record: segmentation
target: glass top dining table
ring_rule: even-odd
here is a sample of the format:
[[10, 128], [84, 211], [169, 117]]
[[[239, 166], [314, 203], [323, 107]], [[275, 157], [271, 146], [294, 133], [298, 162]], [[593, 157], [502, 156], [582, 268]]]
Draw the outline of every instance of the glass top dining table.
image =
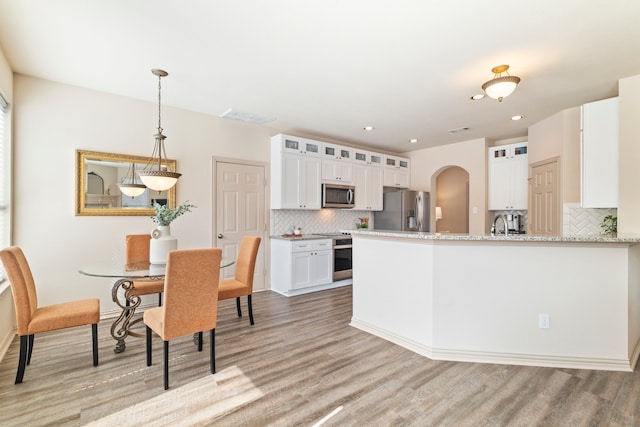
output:
[[[142, 320], [142, 317], [134, 318], [135, 310], [141, 303], [141, 297], [135, 294], [135, 281], [161, 281], [165, 278], [166, 264], [157, 264], [143, 263], [126, 265], [113, 261], [103, 261], [84, 266], [79, 269], [79, 273], [89, 276], [116, 279], [112, 289], [112, 299], [122, 310], [120, 315], [115, 319], [111, 327], [111, 335], [117, 342], [114, 352], [119, 354], [125, 350], [125, 340], [127, 336], [141, 337], [144, 335], [133, 331], [131, 327]], [[236, 261], [222, 257], [220, 268], [232, 266]]]
[[[162, 278], [165, 276], [166, 264], [152, 264], [148, 263], [132, 264], [127, 265], [111, 261], [104, 261], [83, 266], [79, 270], [80, 273], [88, 276], [127, 279], [139, 279]], [[222, 257], [220, 268], [228, 267], [234, 264], [234, 260]]]

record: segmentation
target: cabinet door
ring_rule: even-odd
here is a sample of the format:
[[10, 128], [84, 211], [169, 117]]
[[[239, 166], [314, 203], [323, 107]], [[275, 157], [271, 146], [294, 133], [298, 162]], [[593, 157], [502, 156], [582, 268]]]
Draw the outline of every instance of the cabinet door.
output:
[[333, 281], [333, 250], [320, 250], [312, 253], [311, 257], [312, 259], [313, 270], [312, 281], [313, 285], [317, 285], [329, 283]]
[[512, 209], [517, 210], [528, 210], [528, 163], [527, 146], [525, 145], [514, 144], [512, 147], [513, 155], [510, 162], [511, 202]]
[[313, 286], [314, 282], [313, 274], [315, 274], [312, 264], [313, 261], [312, 252], [299, 252], [292, 254], [292, 278], [291, 289], [298, 289]]
[[357, 166], [354, 168], [355, 198], [354, 210], [370, 210], [368, 211], [382, 210], [383, 184], [383, 171], [381, 168], [369, 166]]
[[612, 98], [590, 103], [582, 105], [581, 166], [581, 195], [582, 207], [589, 208], [613, 208], [618, 206], [618, 169], [619, 137], [618, 120], [619, 103], [617, 98]]
[[320, 177], [321, 171], [321, 162], [319, 158], [305, 157], [303, 161], [302, 173], [297, 177], [300, 181], [300, 194], [299, 199], [301, 202], [299, 208], [306, 209], [321, 209], [321, 181]]
[[284, 154], [283, 153], [282, 158], [281, 176], [280, 180], [281, 186], [281, 202], [279, 206], [284, 209], [299, 209], [303, 202], [300, 200], [301, 186], [301, 182], [300, 177], [303, 172], [303, 156]]

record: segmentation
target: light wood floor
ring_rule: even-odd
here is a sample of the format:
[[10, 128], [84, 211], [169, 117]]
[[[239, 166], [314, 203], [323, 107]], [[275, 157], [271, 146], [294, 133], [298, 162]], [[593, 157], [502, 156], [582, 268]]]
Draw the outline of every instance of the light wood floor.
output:
[[[0, 364], [0, 426], [35, 425], [80, 426], [141, 403], [179, 395], [193, 385], [212, 380], [211, 395], [201, 384], [195, 393], [198, 399], [225, 406], [223, 411], [197, 421], [198, 425], [246, 426], [311, 426], [324, 419], [325, 426], [636, 426], [640, 425], [640, 372], [626, 373], [433, 361], [349, 326], [351, 311], [351, 287], [347, 287], [287, 299], [270, 291], [254, 295], [255, 326], [249, 327], [248, 317], [236, 318], [234, 301], [221, 301], [216, 339], [218, 374], [211, 376], [208, 370], [208, 336], [202, 353], [197, 352], [190, 337], [176, 340], [170, 345], [171, 389], [165, 393], [162, 384], [162, 345], [159, 339], [154, 340], [154, 366], [146, 367], [143, 339], [128, 338], [127, 349], [123, 354], [113, 354], [114, 341], [109, 334], [110, 321], [102, 321], [99, 329], [100, 367], [94, 368], [91, 362], [90, 327], [37, 335], [31, 365], [27, 367], [23, 385], [14, 385], [18, 346], [17, 338]], [[185, 404], [182, 425], [196, 424], [194, 407]], [[147, 425], [138, 412], [131, 410], [127, 425]], [[230, 395], [223, 403], [213, 387], [224, 387]]]

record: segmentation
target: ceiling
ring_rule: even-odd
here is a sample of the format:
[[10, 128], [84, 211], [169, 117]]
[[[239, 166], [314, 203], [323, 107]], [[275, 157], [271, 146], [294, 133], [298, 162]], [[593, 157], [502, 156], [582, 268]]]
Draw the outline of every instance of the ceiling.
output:
[[[339, 0], [186, 0], [0, 0], [0, 45], [14, 71], [21, 74], [157, 103], [157, 79], [149, 70], [160, 67], [170, 73], [162, 82], [162, 104], [218, 116], [230, 108], [275, 120], [265, 125], [286, 133], [312, 135], [395, 152], [403, 152], [483, 137], [499, 140], [526, 135], [527, 127], [565, 108], [617, 95], [618, 79], [640, 74], [640, 0], [553, 0], [519, 1]], [[510, 73], [523, 79], [514, 93], [502, 102], [488, 98], [472, 102], [469, 97], [482, 91], [480, 85], [493, 77], [492, 66], [510, 64]], [[525, 115], [521, 121], [510, 121], [513, 115]], [[466, 131], [451, 133], [452, 129], [467, 127]], [[362, 130], [369, 125], [376, 127], [372, 132]], [[410, 145], [409, 138], [419, 138], [419, 142]]]

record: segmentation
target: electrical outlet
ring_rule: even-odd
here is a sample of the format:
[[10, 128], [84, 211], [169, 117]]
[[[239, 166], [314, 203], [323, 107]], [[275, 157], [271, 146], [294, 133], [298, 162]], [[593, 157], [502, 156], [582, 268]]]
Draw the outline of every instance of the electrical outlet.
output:
[[549, 327], [549, 322], [550, 324], [549, 315], [545, 313], [541, 313], [540, 315], [539, 313], [539, 328], [544, 329], [550, 328]]

